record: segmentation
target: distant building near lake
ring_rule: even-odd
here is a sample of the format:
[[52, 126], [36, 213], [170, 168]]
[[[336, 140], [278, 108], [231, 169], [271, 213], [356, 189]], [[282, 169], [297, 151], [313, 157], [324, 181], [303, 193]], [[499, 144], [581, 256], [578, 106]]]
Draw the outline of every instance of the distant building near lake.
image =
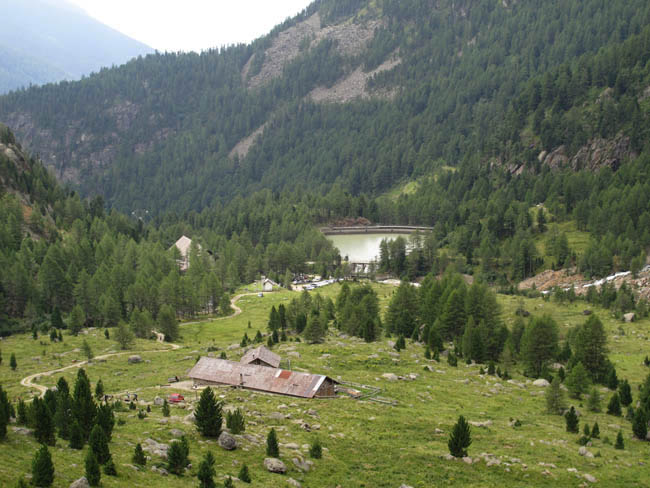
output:
[[189, 267], [190, 251], [192, 243], [191, 239], [184, 235], [182, 235], [170, 249], [175, 247], [180, 251], [181, 259], [176, 261], [181, 271], [186, 271]]
[[280, 365], [281, 357], [264, 346], [260, 346], [256, 348], [247, 351], [240, 361], [243, 364], [250, 364], [278, 368]]
[[293, 371], [252, 364], [248, 364], [210, 357], [202, 357], [190, 371], [189, 375], [195, 386], [216, 385], [225, 385], [244, 388], [257, 391], [304, 398], [321, 398], [336, 397], [335, 385], [339, 383], [327, 376]]

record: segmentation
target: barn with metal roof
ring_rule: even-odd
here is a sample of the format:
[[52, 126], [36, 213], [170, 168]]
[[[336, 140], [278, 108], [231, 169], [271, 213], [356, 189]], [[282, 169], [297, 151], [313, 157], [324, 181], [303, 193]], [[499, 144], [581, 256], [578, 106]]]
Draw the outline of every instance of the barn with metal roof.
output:
[[327, 376], [286, 370], [251, 364], [243, 364], [239, 362], [207, 357], [202, 357], [191, 370], [188, 376], [192, 379], [195, 386], [216, 385], [226, 385], [259, 391], [303, 398], [326, 398], [335, 396], [335, 386], [338, 382]]
[[241, 359], [240, 362], [244, 364], [251, 364], [275, 368], [279, 367], [282, 358], [264, 346], [260, 346], [256, 348], [248, 350]]

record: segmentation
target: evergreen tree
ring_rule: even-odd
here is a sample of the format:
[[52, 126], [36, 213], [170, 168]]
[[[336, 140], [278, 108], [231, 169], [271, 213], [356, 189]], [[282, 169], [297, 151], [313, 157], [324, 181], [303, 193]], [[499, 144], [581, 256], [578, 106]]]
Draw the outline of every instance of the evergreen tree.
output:
[[172, 473], [177, 475], [181, 475], [187, 465], [187, 459], [186, 450], [180, 441], [173, 441], [170, 446], [168, 451], [167, 466], [168, 471]]
[[586, 369], [580, 361], [571, 368], [571, 369], [565, 380], [565, 384], [572, 398], [580, 399], [583, 393], [586, 393], [589, 386], [589, 376]]
[[416, 290], [408, 281], [403, 281], [397, 289], [391, 299], [385, 317], [385, 323], [389, 332], [393, 334], [398, 334], [411, 337], [416, 326], [417, 322], [418, 298]]
[[102, 427], [95, 425], [92, 430], [89, 439], [89, 446], [99, 464], [103, 464], [108, 461], [110, 454], [107, 438]]
[[638, 408], [635, 412], [632, 424], [632, 429], [634, 434], [636, 438], [642, 440], [646, 440], [648, 432], [648, 416], [646, 412], [643, 408]]
[[140, 466], [145, 466], [147, 461], [146, 458], [145, 454], [140, 443], [138, 443], [135, 447], [133, 456], [132, 457], [132, 461], [135, 465]]
[[94, 487], [99, 485], [101, 480], [101, 476], [100, 465], [92, 449], [89, 449], [86, 455], [85, 460], [85, 476], [87, 480], [89, 485]]
[[35, 454], [32, 463], [32, 484], [37, 487], [47, 487], [51, 486], [54, 480], [54, 467], [50, 453], [46, 445], [43, 444]]
[[601, 397], [598, 389], [595, 385], [590, 391], [588, 399], [587, 406], [588, 410], [592, 412], [596, 412], [596, 413], [601, 411]]
[[223, 487], [226, 488], [234, 488], [234, 485], [231, 477], [229, 476], [224, 480]]
[[104, 395], [104, 388], [103, 383], [101, 379], [99, 379], [96, 385], [95, 390], [95, 397], [98, 401], [102, 400], [102, 399]]
[[17, 363], [15, 354], [13, 352], [10, 357], [10, 366], [13, 371], [15, 371], [17, 367]]
[[222, 430], [222, 403], [216, 400], [211, 387], [206, 387], [202, 393], [199, 402], [195, 411], [195, 423], [200, 434], [206, 437], [211, 437], [218, 438]]
[[239, 472], [238, 477], [241, 481], [247, 483], [251, 483], [251, 479], [250, 475], [249, 470], [246, 464], [243, 464]]
[[624, 448], [624, 441], [623, 436], [621, 431], [619, 430], [618, 434], [617, 435], [616, 442], [614, 447], [618, 450], [623, 450]]
[[465, 418], [461, 415], [452, 430], [448, 444], [449, 451], [452, 456], [459, 458], [467, 456], [467, 448], [472, 444], [471, 435], [471, 430], [470, 425], [466, 422]]
[[574, 407], [572, 405], [569, 411], [565, 415], [566, 427], [566, 431], [572, 433], [579, 433], [579, 421]]
[[277, 310], [274, 305], [272, 306], [269, 317], [268, 326], [269, 331], [273, 332], [278, 330], [281, 326], [280, 321], [280, 317]]
[[561, 415], [566, 406], [564, 396], [564, 392], [561, 387], [561, 383], [559, 377], [555, 376], [553, 379], [550, 386], [546, 391], [546, 407], [549, 414]]
[[616, 390], [618, 386], [618, 380], [616, 370], [611, 364], [606, 378], [606, 383], [607, 387], [611, 390]]
[[322, 322], [322, 319], [319, 314], [315, 313], [311, 313], [309, 317], [307, 325], [303, 333], [304, 338], [311, 344], [322, 343], [325, 335], [325, 329]]
[[447, 358], [448, 364], [453, 367], [457, 367], [457, 358], [453, 351], [449, 351]]
[[279, 448], [277, 436], [276, 432], [274, 428], [272, 428], [269, 433], [267, 437], [266, 452], [267, 456], [274, 458], [279, 458]]
[[216, 486], [213, 479], [216, 472], [214, 467], [215, 461], [214, 457], [209, 450], [204, 456], [204, 457], [199, 465], [198, 473], [197, 476], [200, 482], [199, 484], [200, 488], [213, 488]]
[[429, 330], [428, 335], [427, 343], [432, 350], [436, 350], [440, 351], [444, 350], [442, 337], [440, 333], [440, 322], [436, 321]]
[[113, 476], [117, 476], [117, 472], [116, 467], [112, 458], [112, 455], [109, 455], [109, 459], [107, 461], [104, 465], [104, 472], [106, 475]]
[[631, 405], [632, 401], [632, 394], [630, 385], [627, 379], [624, 379], [619, 385], [619, 394], [621, 405], [628, 407], [627, 406]]
[[82, 433], [84, 440], [88, 439], [91, 429], [95, 422], [97, 408], [92, 394], [89, 380], [84, 369], [80, 368], [77, 374], [74, 390], [73, 399], [73, 415], [81, 428]]
[[583, 433], [586, 438], [589, 438], [591, 435], [591, 431], [588, 423], [585, 423], [583, 429]]
[[69, 447], [73, 449], [82, 450], [85, 443], [85, 440], [82, 428], [76, 419], [73, 419], [70, 429], [69, 439]]
[[616, 391], [612, 396], [608, 404], [607, 410], [607, 414], [617, 416], [621, 416], [622, 412], [618, 393]]
[[555, 358], [558, 350], [558, 337], [557, 326], [554, 320], [550, 316], [534, 317], [525, 328], [521, 341], [521, 353], [522, 359], [526, 365], [529, 372], [536, 377], [541, 376], [548, 363]]
[[172, 342], [178, 339], [179, 335], [179, 329], [176, 317], [176, 313], [171, 305], [165, 304], [160, 309], [158, 319], [160, 330], [164, 335], [166, 341]]
[[91, 361], [94, 357], [94, 353], [90, 345], [86, 339], [84, 339], [82, 343], [82, 347], [81, 348], [88, 361]]
[[135, 335], [129, 326], [124, 322], [120, 321], [114, 334], [114, 338], [120, 346], [121, 350], [125, 350], [130, 348], [135, 340]]
[[51, 317], [51, 324], [52, 328], [59, 329], [63, 329], [64, 325], [59, 307], [55, 306], [52, 312]]
[[593, 381], [604, 381], [608, 366], [607, 353], [607, 339], [604, 327], [597, 315], [592, 314], [583, 325], [578, 327], [577, 333], [575, 334], [573, 356], [576, 362], [581, 362], [586, 370], [590, 374]]
[[322, 446], [319, 439], [317, 437], [312, 443], [309, 449], [309, 453], [311, 458], [317, 459], [321, 459], [322, 457]]
[[163, 404], [162, 409], [162, 413], [164, 417], [169, 417], [170, 415], [170, 408], [169, 404], [165, 398]]
[[56, 441], [55, 438], [55, 428], [51, 413], [48, 407], [44, 401], [36, 397], [33, 401], [32, 406], [34, 413], [35, 426], [34, 435], [37, 441], [43, 444], [54, 446]]
[[263, 338], [260, 331], [258, 329], [257, 332], [255, 336], [254, 341], [256, 343], [261, 343], [263, 340]]
[[425, 349], [425, 351], [424, 355], [425, 359], [430, 360], [431, 358], [431, 350], [429, 346], [427, 345]]
[[112, 433], [115, 423], [115, 418], [112, 405], [107, 404], [103, 404], [98, 407], [97, 411], [96, 424], [100, 426], [104, 432], [107, 442], [110, 442], [112, 437]]
[[237, 408], [234, 412], [227, 412], [226, 417], [226, 424], [231, 433], [236, 435], [241, 433], [245, 431], [245, 423], [243, 414], [241, 409]]
[[81, 331], [86, 321], [86, 316], [83, 309], [80, 305], [75, 305], [72, 310], [70, 316], [70, 333], [76, 337]]
[[27, 408], [25, 402], [24, 402], [21, 397], [18, 402], [17, 409], [17, 423], [20, 425], [26, 425], [27, 423]]
[[599, 426], [597, 422], [595, 422], [591, 430], [591, 436], [592, 438], [599, 439], [600, 437], [600, 433]]
[[245, 333], [240, 342], [240, 347], [244, 348], [245, 347], [249, 344], [250, 341], [248, 337], [247, 333]]

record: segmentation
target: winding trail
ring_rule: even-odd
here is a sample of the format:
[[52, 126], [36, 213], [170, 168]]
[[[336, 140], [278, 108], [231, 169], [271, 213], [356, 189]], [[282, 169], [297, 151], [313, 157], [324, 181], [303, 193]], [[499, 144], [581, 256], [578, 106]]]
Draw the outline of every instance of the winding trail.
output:
[[[21, 385], [27, 388], [33, 388], [39, 391], [41, 397], [44, 395], [48, 388], [48, 387], [35, 383], [34, 381], [41, 376], [50, 376], [53, 374], [75, 368], [79, 368], [89, 363], [88, 360], [78, 362], [74, 363], [67, 366], [48, 371], [36, 373], [23, 378], [20, 382]], [[155, 350], [133, 351], [127, 351], [116, 353], [110, 353], [94, 357], [93, 360], [101, 360], [109, 358], [129, 354], [127, 355], [150, 353], [156, 353], [173, 351], [183, 347], [177, 344], [170, 343], [168, 348]]]
[[[48, 388], [35, 382], [36, 379], [42, 376], [48, 376], [71, 369], [81, 367], [88, 364], [88, 360], [77, 362], [67, 366], [48, 371], [35, 373], [24, 378], [19, 382], [23, 387], [36, 389], [40, 392], [39, 396], [43, 396]], [[113, 357], [129, 354], [129, 355], [138, 354], [167, 352], [179, 349], [183, 346], [176, 344], [170, 343], [168, 348], [155, 350], [135, 351], [126, 351], [115, 353], [109, 353], [95, 357], [94, 360], [101, 360]], [[244, 293], [234, 296], [231, 300], [231, 307], [236, 311], [228, 316], [217, 318], [209, 321], [228, 319], [235, 317], [241, 314], [243, 310], [235, 304], [239, 299], [245, 296], [257, 295], [259, 293]], [[187, 322], [179, 325], [189, 325], [201, 322]]]

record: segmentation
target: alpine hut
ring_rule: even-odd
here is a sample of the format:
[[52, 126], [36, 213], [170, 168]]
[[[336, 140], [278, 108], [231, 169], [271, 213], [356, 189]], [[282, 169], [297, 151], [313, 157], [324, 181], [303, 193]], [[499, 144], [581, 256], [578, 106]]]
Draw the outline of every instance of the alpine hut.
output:
[[257, 391], [304, 398], [326, 398], [335, 396], [335, 386], [338, 382], [327, 376], [286, 370], [253, 364], [248, 364], [215, 358], [202, 357], [191, 370], [188, 376], [192, 379], [195, 386], [216, 385], [225, 385], [249, 389]]
[[256, 348], [248, 350], [241, 359], [240, 362], [244, 364], [250, 364], [270, 367], [275, 368], [280, 367], [281, 357], [264, 346], [260, 346]]

